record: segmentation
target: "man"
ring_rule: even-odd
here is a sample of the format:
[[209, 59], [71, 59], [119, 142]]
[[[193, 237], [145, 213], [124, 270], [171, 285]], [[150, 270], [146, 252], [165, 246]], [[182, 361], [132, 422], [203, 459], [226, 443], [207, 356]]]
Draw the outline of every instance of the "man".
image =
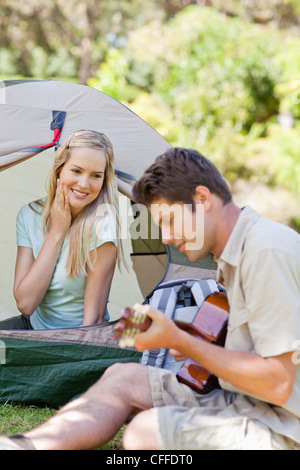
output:
[[[198, 394], [185, 385], [178, 383], [174, 374], [167, 371], [138, 364], [114, 365], [82, 396], [64, 407], [50, 420], [24, 436], [1, 439], [2, 448], [24, 446], [39, 449], [92, 449], [108, 441], [131, 416], [124, 435], [124, 448], [129, 449], [300, 449], [300, 372], [297, 349], [300, 333], [300, 236], [289, 228], [259, 216], [249, 207], [241, 209], [234, 204], [228, 186], [212, 163], [196, 151], [178, 148], [174, 148], [158, 158], [134, 187], [134, 198], [149, 208], [156, 223], [160, 225], [164, 244], [173, 243], [193, 262], [213, 252], [218, 263], [217, 279], [226, 289], [230, 307], [228, 330], [225, 348], [199, 340], [180, 329], [160, 312], [152, 310], [148, 312], [153, 321], [149, 329], [137, 336], [135, 345], [140, 350], [168, 347], [178, 359], [189, 357], [202, 365], [218, 377], [221, 387], [205, 395]], [[194, 229], [203, 220], [202, 230], [204, 237], [198, 237]], [[182, 211], [182, 217], [174, 217], [173, 204]]]

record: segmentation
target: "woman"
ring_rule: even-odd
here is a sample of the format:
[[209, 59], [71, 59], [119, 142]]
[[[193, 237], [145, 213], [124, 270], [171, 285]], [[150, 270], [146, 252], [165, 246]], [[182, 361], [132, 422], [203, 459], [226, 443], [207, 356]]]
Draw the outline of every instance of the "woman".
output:
[[14, 294], [18, 308], [23, 315], [0, 322], [0, 329], [43, 329], [80, 326], [94, 324], [108, 320], [107, 303], [116, 261], [120, 262], [120, 247], [117, 242], [118, 224], [117, 193], [113, 162], [114, 158], [112, 144], [104, 134], [89, 130], [74, 132], [60, 148], [55, 159], [50, 177], [48, 195], [45, 201], [37, 201], [21, 208], [17, 220], [17, 236], [18, 246], [14, 285]]

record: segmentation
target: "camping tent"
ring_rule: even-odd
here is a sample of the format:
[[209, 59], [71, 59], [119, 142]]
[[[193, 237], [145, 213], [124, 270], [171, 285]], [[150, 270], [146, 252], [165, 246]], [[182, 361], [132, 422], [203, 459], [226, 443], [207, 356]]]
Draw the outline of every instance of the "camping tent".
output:
[[[115, 164], [119, 186], [123, 194], [130, 190], [130, 183], [140, 176], [157, 155], [165, 151], [170, 146], [159, 134], [140, 118], [116, 100], [101, 92], [86, 86], [58, 81], [31, 81], [25, 80], [0, 82], [0, 126], [1, 130], [0, 153], [0, 182], [2, 193], [0, 212], [1, 233], [0, 246], [1, 250], [0, 293], [0, 320], [16, 312], [15, 302], [12, 296], [12, 283], [16, 248], [15, 237], [15, 221], [17, 213], [22, 205], [45, 195], [45, 183], [53, 158], [56, 142], [62, 142], [74, 131], [80, 129], [95, 129], [105, 133], [113, 143], [115, 155]], [[140, 288], [132, 271], [128, 274], [124, 269], [122, 275], [122, 283], [119, 279], [120, 272], [116, 273], [110, 301], [110, 310], [114, 317], [124, 303], [132, 301], [134, 297], [141, 298]], [[122, 216], [126, 225], [130, 224], [130, 206], [122, 198]], [[130, 242], [124, 229], [123, 241], [127, 251], [131, 250]], [[159, 274], [152, 279], [154, 283], [159, 281], [163, 268], [158, 269], [154, 268], [151, 272]], [[120, 288], [130, 285], [130, 289], [124, 288], [120, 296]], [[113, 300], [122, 298], [121, 303]], [[163, 249], [158, 245], [159, 254]], [[114, 295], [116, 285], [118, 292]]]
[[148, 232], [133, 237], [131, 229], [137, 217], [149, 220], [149, 214], [135, 211], [131, 195], [132, 184], [154, 160], [156, 156], [170, 148], [170, 144], [137, 115], [116, 100], [101, 92], [86, 86], [66, 82], [45, 80], [0, 81], [0, 178], [1, 194], [0, 217], [1, 230], [0, 245], [1, 254], [0, 277], [0, 320], [18, 314], [12, 294], [14, 265], [16, 253], [15, 226], [16, 215], [21, 206], [45, 195], [45, 181], [53, 160], [55, 149], [74, 131], [80, 129], [94, 129], [105, 133], [113, 143], [115, 155], [115, 166], [120, 196], [121, 221], [125, 228], [122, 237], [128, 260], [129, 269], [116, 270], [110, 294], [109, 311], [113, 321], [106, 325], [98, 325], [84, 328], [26, 332], [0, 332], [0, 401], [8, 400], [59, 405], [86, 388], [114, 361], [135, 361], [140, 358], [136, 351], [119, 349], [111, 339], [114, 322], [120, 315], [124, 306], [142, 300], [164, 276], [175, 278], [185, 277], [184, 266], [188, 267], [190, 277], [214, 277], [215, 266], [212, 259], [208, 258], [190, 267], [187, 259], [173, 248], [168, 251], [159, 238], [150, 236], [151, 223]]

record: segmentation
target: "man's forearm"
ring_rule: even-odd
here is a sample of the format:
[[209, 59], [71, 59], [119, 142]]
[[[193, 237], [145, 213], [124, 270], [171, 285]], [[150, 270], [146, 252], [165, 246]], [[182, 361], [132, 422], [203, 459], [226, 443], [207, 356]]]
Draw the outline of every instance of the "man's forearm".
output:
[[198, 339], [181, 330], [176, 334], [176, 340], [173, 347], [185, 355], [201, 365], [218, 377], [251, 395], [253, 395], [277, 405], [283, 405], [287, 400], [291, 392], [294, 382], [296, 366], [292, 363], [291, 356], [292, 353], [288, 353], [275, 357], [264, 358], [259, 355], [236, 351], [228, 350], [219, 346]]

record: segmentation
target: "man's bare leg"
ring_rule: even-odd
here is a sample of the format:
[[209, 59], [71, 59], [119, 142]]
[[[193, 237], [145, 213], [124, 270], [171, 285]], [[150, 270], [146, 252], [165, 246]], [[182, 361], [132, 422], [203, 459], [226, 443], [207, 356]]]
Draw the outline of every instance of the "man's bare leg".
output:
[[99, 381], [80, 397], [65, 406], [51, 418], [39, 427], [25, 434], [38, 450], [82, 450], [93, 449], [102, 445], [107, 442], [115, 435], [131, 414], [137, 410], [146, 410], [153, 407], [149, 380], [148, 367], [135, 363], [116, 364], [108, 369]]
[[138, 414], [129, 424], [126, 429], [123, 436], [123, 445], [126, 450], [156, 450], [158, 447], [157, 437], [158, 421], [158, 416], [156, 408], [152, 408]]

